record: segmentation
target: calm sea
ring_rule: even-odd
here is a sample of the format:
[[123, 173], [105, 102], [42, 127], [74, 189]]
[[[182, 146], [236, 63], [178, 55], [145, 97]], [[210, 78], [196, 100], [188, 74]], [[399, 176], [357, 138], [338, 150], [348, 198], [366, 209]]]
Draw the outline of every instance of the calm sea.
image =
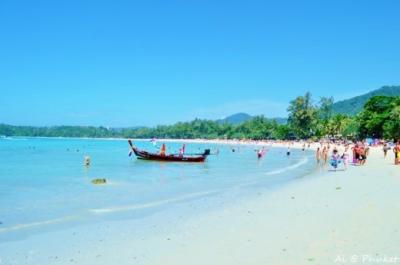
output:
[[[254, 194], [260, 189], [272, 189], [306, 175], [313, 170], [312, 152], [294, 150], [290, 158], [286, 157], [286, 149], [270, 148], [264, 158], [257, 160], [255, 149], [260, 147], [208, 144], [187, 144], [186, 153], [201, 152], [208, 147], [213, 154], [218, 150], [220, 154], [210, 156], [205, 163], [167, 163], [138, 160], [133, 156], [128, 156], [129, 148], [126, 140], [35, 138], [0, 138], [0, 238], [2, 243], [16, 235], [26, 237], [33, 233], [39, 233], [49, 228], [60, 229], [64, 226], [95, 222], [117, 218], [143, 218], [159, 211], [174, 211], [177, 204], [209, 198], [226, 196], [237, 199]], [[161, 143], [154, 144], [149, 141], [135, 141], [136, 146], [155, 152]], [[177, 152], [182, 143], [167, 143], [167, 152]], [[91, 181], [96, 178], [107, 178], [107, 185], [93, 185]], [[89, 167], [83, 166], [84, 156], [90, 156], [92, 161]]]

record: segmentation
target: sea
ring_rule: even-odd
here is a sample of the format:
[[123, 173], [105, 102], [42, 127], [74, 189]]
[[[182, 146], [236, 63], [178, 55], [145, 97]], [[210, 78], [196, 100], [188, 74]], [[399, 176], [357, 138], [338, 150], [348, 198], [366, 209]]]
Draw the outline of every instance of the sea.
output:
[[[263, 158], [257, 159], [257, 151], [262, 145], [247, 145], [199, 143], [186, 143], [186, 153], [201, 153], [210, 148], [211, 154], [204, 163], [188, 163], [145, 161], [129, 155], [130, 150], [127, 141], [123, 139], [42, 138], [12, 137], [2, 137], [0, 141], [0, 263], [2, 258], [4, 265], [10, 245], [10, 251], [18, 251], [18, 242], [52, 231], [60, 231], [74, 227], [79, 230], [79, 227], [123, 220], [134, 220], [138, 225], [156, 221], [152, 217], [157, 216], [157, 220], [163, 220], [163, 216], [179, 216], [183, 219], [195, 212], [189, 207], [197, 204], [196, 214], [202, 211], [217, 210], [227, 204], [253, 196], [260, 192], [267, 192], [306, 177], [315, 169], [312, 151], [293, 150], [290, 156], [286, 156], [286, 149], [265, 145], [267, 152]], [[157, 153], [163, 141], [135, 140], [134, 143], [138, 148]], [[166, 142], [168, 153], [177, 153], [184, 142]], [[91, 182], [96, 178], [106, 179], [106, 185], [96, 185]], [[84, 166], [84, 160], [88, 155], [91, 162], [89, 166]], [[202, 207], [206, 198], [208, 207]]]

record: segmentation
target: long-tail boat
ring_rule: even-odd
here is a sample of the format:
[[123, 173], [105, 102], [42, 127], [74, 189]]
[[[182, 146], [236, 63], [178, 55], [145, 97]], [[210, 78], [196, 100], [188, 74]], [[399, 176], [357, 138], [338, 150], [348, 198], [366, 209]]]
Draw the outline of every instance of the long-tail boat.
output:
[[151, 153], [143, 150], [139, 150], [138, 148], [134, 146], [131, 140], [127, 140], [133, 152], [137, 157], [138, 159], [149, 160], [157, 161], [176, 162], [204, 162], [206, 159], [209, 154], [210, 156], [210, 151], [211, 150], [207, 149], [203, 152], [205, 153], [188, 155], [180, 154], [167, 154]]

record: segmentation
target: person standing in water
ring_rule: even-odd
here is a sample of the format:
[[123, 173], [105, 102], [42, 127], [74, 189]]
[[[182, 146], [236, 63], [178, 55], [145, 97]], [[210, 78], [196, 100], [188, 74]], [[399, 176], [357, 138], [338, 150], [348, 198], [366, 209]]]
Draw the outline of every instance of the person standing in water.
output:
[[287, 153], [286, 153], [288, 157], [290, 156], [291, 152], [290, 145], [287, 149]]
[[316, 151], [316, 159], [318, 166], [320, 163], [321, 155], [321, 151], [319, 146]]
[[325, 146], [324, 145], [322, 152], [322, 156], [324, 164], [325, 165], [327, 164], [328, 160], [328, 151], [329, 149]]

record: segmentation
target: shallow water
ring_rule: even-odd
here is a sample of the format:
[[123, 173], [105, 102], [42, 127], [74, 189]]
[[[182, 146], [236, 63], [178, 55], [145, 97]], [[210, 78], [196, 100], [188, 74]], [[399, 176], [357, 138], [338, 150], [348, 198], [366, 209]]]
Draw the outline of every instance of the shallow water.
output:
[[[177, 204], [208, 198], [218, 195], [236, 199], [256, 193], [258, 189], [274, 188], [307, 174], [312, 170], [312, 153], [296, 151], [288, 158], [283, 148], [270, 148], [264, 158], [257, 159], [255, 149], [260, 147], [207, 144], [187, 144], [186, 153], [200, 152], [209, 147], [213, 153], [219, 150], [219, 154], [210, 156], [205, 163], [167, 163], [137, 160], [134, 156], [128, 157], [129, 148], [125, 140], [37, 138], [1, 138], [0, 146], [0, 244], [12, 240], [22, 239], [38, 233], [66, 228], [72, 225], [88, 224], [106, 220], [141, 218], [165, 211], [169, 213], [183, 210]], [[155, 152], [160, 145], [154, 146], [150, 141], [135, 141], [136, 146]], [[167, 143], [167, 152], [176, 152], [181, 147], [181, 143]], [[94, 185], [90, 182], [95, 178], [106, 178], [108, 183], [104, 185]], [[92, 163], [89, 167], [82, 166], [85, 155], [90, 155]]]

